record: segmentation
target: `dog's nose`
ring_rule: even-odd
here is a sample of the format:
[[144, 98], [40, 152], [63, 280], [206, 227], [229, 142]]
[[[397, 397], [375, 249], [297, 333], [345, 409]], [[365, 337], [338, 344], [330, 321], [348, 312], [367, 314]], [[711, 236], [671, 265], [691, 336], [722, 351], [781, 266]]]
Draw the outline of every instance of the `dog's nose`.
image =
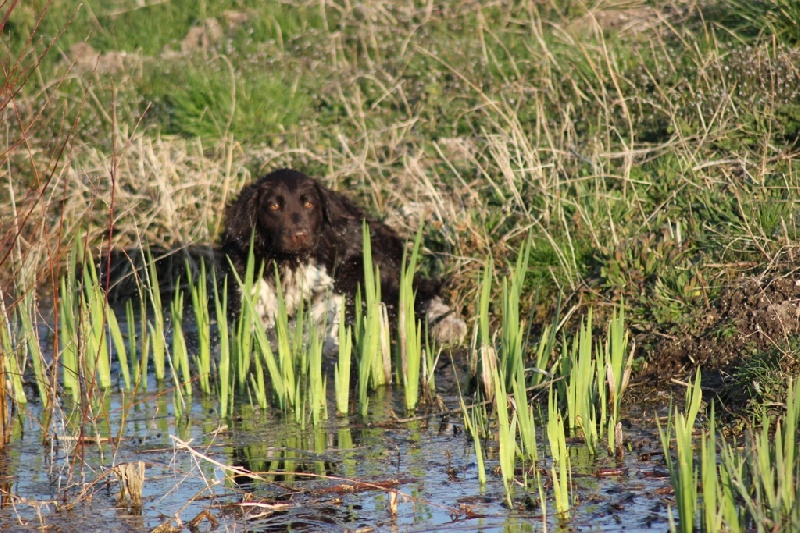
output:
[[304, 243], [308, 242], [310, 235], [310, 231], [303, 229], [295, 232], [292, 237], [292, 241], [297, 244]]

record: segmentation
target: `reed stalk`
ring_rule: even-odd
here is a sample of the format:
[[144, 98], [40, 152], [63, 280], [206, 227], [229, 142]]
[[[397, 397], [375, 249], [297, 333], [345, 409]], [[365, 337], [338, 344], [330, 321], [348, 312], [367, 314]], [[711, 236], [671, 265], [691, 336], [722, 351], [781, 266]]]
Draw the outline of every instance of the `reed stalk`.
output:
[[517, 421], [516, 412], [509, 420], [508, 398], [503, 380], [499, 375], [495, 373], [495, 406], [497, 415], [500, 469], [506, 496], [507, 503], [511, 508], [512, 504], [513, 485], [517, 445], [516, 441], [517, 429]]
[[578, 335], [573, 341], [571, 347], [568, 351], [565, 342], [561, 374], [565, 377], [564, 388], [567, 401], [567, 415], [568, 427], [572, 433], [580, 430], [591, 453], [596, 453], [597, 445], [597, 410], [598, 388], [596, 368], [597, 363], [593, 351], [592, 329], [593, 323], [591, 308], [580, 327]]
[[183, 314], [184, 308], [182, 291], [179, 289], [175, 294], [174, 298], [171, 304], [172, 328], [172, 344], [171, 359], [173, 366], [173, 371], [176, 387], [180, 389], [182, 385], [183, 392], [186, 396], [191, 397], [193, 393], [191, 369], [189, 356], [183, 329]]
[[376, 388], [391, 381], [391, 360], [389, 356], [388, 321], [386, 310], [381, 298], [381, 277], [379, 267], [373, 264], [371, 248], [371, 239], [368, 225], [365, 220], [362, 227], [363, 231], [363, 259], [364, 277], [363, 296], [366, 307], [359, 345], [360, 357], [367, 359], [369, 367], [369, 379], [371, 388]]
[[[210, 378], [211, 374], [211, 333], [208, 292], [208, 282], [205, 262], [201, 260], [199, 278], [196, 284], [193, 279], [192, 270], [187, 260], [186, 267], [187, 276], [191, 292], [191, 297], [195, 318], [198, 343], [198, 352], [194, 359], [195, 365], [198, 370], [198, 381], [201, 392], [205, 395], [210, 395], [212, 391]], [[216, 275], [212, 274], [216, 280]]]
[[604, 389], [602, 382], [606, 382], [608, 389], [608, 402], [612, 408], [611, 418], [606, 419], [606, 402], [602, 401], [601, 427], [607, 426], [608, 450], [615, 450], [618, 446], [615, 440], [616, 432], [616, 427], [620, 419], [619, 413], [622, 397], [628, 385], [631, 376], [634, 350], [634, 346], [629, 346], [629, 336], [625, 324], [625, 306], [623, 301], [617, 310], [615, 310], [609, 323], [607, 335], [603, 353], [604, 368], [606, 373], [605, 380], [599, 380], [600, 389]]
[[319, 335], [317, 328], [312, 327], [310, 333], [310, 338], [308, 354], [308, 400], [312, 421], [315, 426], [319, 425], [322, 421], [328, 419], [327, 402], [327, 383], [322, 371], [323, 343]]
[[[700, 388], [701, 376], [699, 368], [694, 381], [687, 389], [685, 401], [685, 413], [679, 413], [676, 406], [673, 416], [669, 419], [666, 431], [662, 430], [659, 422], [658, 427], [667, 465], [674, 491], [677, 505], [680, 530], [685, 533], [692, 532], [696, 526], [698, 494], [697, 490], [698, 472], [694, 463], [692, 434], [695, 422], [700, 406], [702, 395]], [[670, 442], [673, 431], [676, 445], [676, 459], [670, 453]]]
[[[15, 348], [18, 344], [11, 318], [14, 314], [14, 311], [9, 312], [6, 308], [1, 294], [0, 297], [0, 347], [4, 355], [0, 360], [3, 366], [2, 371], [6, 380], [1, 384], [12, 401], [12, 405], [18, 407], [25, 406], [27, 402], [22, 377], [22, 369], [18, 359], [19, 351]], [[0, 417], [6, 418], [6, 413], [0, 413]], [[77, 394], [77, 388], [74, 393]]]
[[516, 378], [517, 369], [523, 364], [523, 339], [525, 335], [524, 325], [520, 317], [520, 299], [524, 286], [527, 272], [532, 241], [532, 234], [529, 234], [527, 241], [518, 254], [514, 270], [509, 278], [504, 278], [502, 282], [502, 324], [500, 340], [502, 355], [500, 360], [501, 374], [508, 390]]
[[44, 356], [41, 348], [39, 336], [35, 323], [36, 304], [34, 292], [31, 291], [24, 295], [15, 310], [19, 318], [21, 334], [25, 341], [26, 357], [30, 362], [34, 371], [34, 377], [40, 400], [47, 410], [51, 403], [50, 382], [46, 374]]
[[565, 425], [564, 420], [558, 408], [558, 403], [554, 387], [551, 386], [549, 391], [548, 412], [547, 433], [552, 458], [551, 473], [556, 510], [560, 518], [564, 519], [568, 518], [571, 505], [570, 489], [571, 485], [571, 468], [569, 456], [566, 444]]
[[513, 386], [515, 412], [517, 417], [520, 439], [520, 448], [522, 456], [532, 464], [538, 461], [538, 453], [535, 422], [533, 407], [528, 401], [525, 385], [525, 367], [520, 359]]
[[479, 485], [484, 486], [486, 482], [486, 477], [485, 460], [481, 443], [485, 436], [485, 428], [488, 416], [482, 403], [468, 409], [462, 396], [460, 403], [465, 427], [465, 431], [469, 433], [473, 441], [475, 451]]
[[478, 314], [476, 348], [473, 352], [471, 367], [472, 375], [479, 376], [486, 399], [490, 401], [494, 398], [494, 377], [497, 371], [497, 355], [490, 329], [490, 320], [489, 313], [493, 273], [493, 265], [491, 257], [487, 257], [484, 264], [478, 308]]
[[114, 349], [114, 354], [119, 364], [123, 379], [123, 386], [124, 390], [131, 390], [132, 385], [130, 373], [130, 369], [126, 343], [114, 310], [109, 308], [107, 312], [108, 335], [110, 336]]
[[413, 283], [417, 265], [422, 233], [421, 225], [415, 238], [411, 254], [404, 253], [401, 271], [398, 320], [398, 345], [402, 382], [404, 387], [406, 407], [407, 411], [414, 411], [419, 401], [419, 391], [422, 369], [423, 365], [427, 367], [427, 361], [423, 359], [422, 334], [422, 323], [415, 318], [415, 293]]
[[218, 368], [218, 384], [220, 411], [222, 417], [228, 416], [232, 411], [232, 399], [231, 388], [233, 384], [233, 378], [231, 375], [231, 361], [228, 313], [228, 279], [226, 278], [223, 284], [222, 291], [219, 290], [217, 279], [214, 278], [213, 285], [214, 301], [219, 337], [220, 356]]
[[335, 365], [334, 374], [335, 376], [334, 381], [337, 413], [341, 415], [349, 414], [350, 385], [351, 371], [351, 361], [353, 341], [351, 328], [346, 323], [346, 312], [345, 305], [341, 305], [338, 329], [338, 361]]
[[151, 304], [153, 321], [147, 320], [147, 327], [151, 340], [153, 363], [155, 371], [156, 379], [161, 384], [165, 379], [166, 359], [167, 355], [166, 340], [166, 330], [164, 318], [164, 309], [162, 305], [158, 276], [156, 266], [152, 255], [148, 250], [147, 254], [148, 276], [148, 290], [149, 300]]

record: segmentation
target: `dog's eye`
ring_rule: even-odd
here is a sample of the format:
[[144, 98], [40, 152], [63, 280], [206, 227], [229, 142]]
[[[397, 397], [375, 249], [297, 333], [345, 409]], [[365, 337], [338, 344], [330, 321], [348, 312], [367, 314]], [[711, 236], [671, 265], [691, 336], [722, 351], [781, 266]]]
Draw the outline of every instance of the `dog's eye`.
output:
[[279, 210], [280, 208], [280, 206], [278, 202], [273, 202], [275, 201], [268, 203], [268, 209], [274, 211]]
[[315, 207], [315, 205], [313, 202], [309, 201], [305, 201], [303, 205], [303, 207], [307, 209], [311, 209]]

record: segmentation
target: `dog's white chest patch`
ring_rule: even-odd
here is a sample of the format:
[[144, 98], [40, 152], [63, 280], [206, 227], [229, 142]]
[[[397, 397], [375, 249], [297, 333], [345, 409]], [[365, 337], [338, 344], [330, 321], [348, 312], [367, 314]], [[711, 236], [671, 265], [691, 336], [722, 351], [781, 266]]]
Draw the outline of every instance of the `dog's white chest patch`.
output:
[[[285, 267], [279, 269], [279, 277], [284, 304], [289, 317], [295, 316], [302, 304], [310, 304], [310, 307], [304, 306], [304, 311], [310, 311], [314, 321], [320, 323], [325, 322], [329, 325], [338, 322], [338, 311], [342, 301], [341, 296], [332, 294], [334, 281], [325, 268], [313, 262], [299, 265], [293, 268]], [[278, 293], [274, 277], [268, 275], [255, 282], [252, 295], [256, 297], [256, 309], [265, 328], [274, 328], [278, 310]]]

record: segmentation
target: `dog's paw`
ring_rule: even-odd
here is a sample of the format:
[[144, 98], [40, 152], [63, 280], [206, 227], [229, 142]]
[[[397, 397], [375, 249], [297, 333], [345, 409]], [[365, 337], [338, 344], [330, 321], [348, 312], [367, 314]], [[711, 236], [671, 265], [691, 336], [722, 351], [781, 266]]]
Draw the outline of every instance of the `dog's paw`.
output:
[[454, 314], [450, 308], [438, 296], [431, 299], [426, 306], [425, 314], [430, 326], [429, 332], [433, 341], [440, 345], [452, 345], [461, 344], [467, 333], [467, 326], [463, 319]]
[[440, 345], [461, 345], [467, 333], [467, 326], [464, 320], [457, 316], [450, 314], [442, 318], [432, 326], [430, 332], [431, 336], [436, 343]]

